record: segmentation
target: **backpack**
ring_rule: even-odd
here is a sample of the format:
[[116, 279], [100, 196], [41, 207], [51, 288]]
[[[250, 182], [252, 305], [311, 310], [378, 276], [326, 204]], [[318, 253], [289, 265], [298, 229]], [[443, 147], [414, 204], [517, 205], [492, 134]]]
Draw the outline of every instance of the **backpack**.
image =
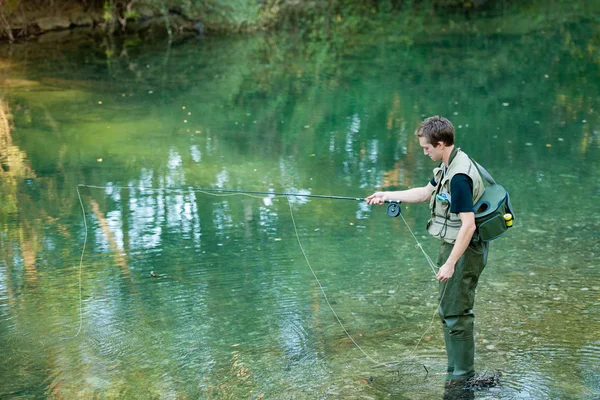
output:
[[471, 158], [483, 180], [488, 183], [481, 197], [474, 206], [476, 230], [480, 240], [487, 242], [496, 239], [506, 232], [513, 224], [515, 216], [511, 203], [509, 194], [504, 187], [497, 183], [489, 173], [479, 164]]

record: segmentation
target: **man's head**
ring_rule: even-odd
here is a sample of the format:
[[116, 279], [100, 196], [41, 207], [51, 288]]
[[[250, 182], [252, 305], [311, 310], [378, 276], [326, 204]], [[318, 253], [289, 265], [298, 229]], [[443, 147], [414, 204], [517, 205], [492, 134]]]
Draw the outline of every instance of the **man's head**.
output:
[[438, 161], [442, 160], [443, 154], [446, 148], [454, 145], [454, 128], [452, 124], [448, 119], [438, 116], [433, 116], [424, 120], [419, 126], [415, 132], [415, 134], [419, 139], [420, 144], [424, 151], [424, 154], [430, 156], [434, 161]]
[[443, 142], [446, 146], [450, 146], [454, 144], [454, 136], [455, 132], [452, 123], [446, 118], [438, 116], [433, 116], [426, 119], [420, 124], [415, 133], [419, 138], [424, 137], [427, 142], [435, 147], [439, 142]]

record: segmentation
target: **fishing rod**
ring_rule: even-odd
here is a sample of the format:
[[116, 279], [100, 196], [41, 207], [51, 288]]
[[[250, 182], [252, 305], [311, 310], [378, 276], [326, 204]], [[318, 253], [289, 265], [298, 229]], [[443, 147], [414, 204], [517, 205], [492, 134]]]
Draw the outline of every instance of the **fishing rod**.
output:
[[[146, 187], [137, 187], [143, 189], [155, 190], [162, 189], [166, 190], [185, 191], [224, 193], [239, 194], [262, 195], [267, 195], [293, 197], [301, 197], [327, 199], [340, 200], [365, 201], [367, 198], [326, 195], [295, 193], [291, 193], [267, 191], [255, 191], [239, 190], [189, 187], [185, 188], [181, 187], [162, 187], [158, 188]], [[400, 206], [401, 202], [394, 200], [384, 200], [384, 203], [389, 203], [387, 210], [387, 215], [391, 217], [396, 217], [400, 215], [401, 211]], [[78, 187], [99, 188], [103, 188], [103, 187], [91, 185], [79, 184]], [[132, 188], [130, 187], [114, 187], [117, 188]]]

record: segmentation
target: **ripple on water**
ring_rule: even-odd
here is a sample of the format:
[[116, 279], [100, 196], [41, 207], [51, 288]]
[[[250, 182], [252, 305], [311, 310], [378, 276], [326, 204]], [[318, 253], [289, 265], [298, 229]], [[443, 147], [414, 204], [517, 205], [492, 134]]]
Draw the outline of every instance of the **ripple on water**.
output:
[[586, 386], [591, 389], [594, 394], [600, 399], [600, 342], [595, 342], [584, 346], [580, 350], [581, 360], [578, 365], [584, 375], [583, 381]]
[[129, 347], [129, 341], [126, 340], [126, 333], [115, 329], [111, 329], [109, 333], [105, 330], [91, 333], [89, 331], [86, 340], [90, 349], [94, 351], [99, 358], [109, 359], [123, 356], [129, 353], [128, 349]]
[[284, 320], [280, 322], [281, 328], [279, 332], [279, 340], [286, 352], [287, 358], [287, 366], [289, 367], [295, 364], [314, 361], [315, 356], [315, 350], [313, 337], [306, 329], [303, 321], [298, 320], [296, 315], [292, 314], [288, 314], [288, 319]]
[[[591, 396], [589, 389], [594, 387], [593, 383], [586, 388], [579, 386], [573, 387], [572, 372], [574, 370], [583, 375], [595, 376], [598, 372], [598, 366], [600, 362], [600, 346], [596, 343], [586, 345], [578, 349], [576, 343], [566, 342], [550, 343], [527, 349], [520, 349], [515, 354], [515, 359], [511, 364], [517, 366], [503, 378], [502, 383], [508, 389], [516, 393], [518, 397], [531, 398], [550, 398], [555, 397], [557, 393], [571, 393], [575, 396]], [[596, 391], [598, 386], [596, 381]]]
[[582, 357], [581, 363], [596, 367], [597, 369], [600, 365], [600, 342], [595, 342], [581, 347], [579, 353]]

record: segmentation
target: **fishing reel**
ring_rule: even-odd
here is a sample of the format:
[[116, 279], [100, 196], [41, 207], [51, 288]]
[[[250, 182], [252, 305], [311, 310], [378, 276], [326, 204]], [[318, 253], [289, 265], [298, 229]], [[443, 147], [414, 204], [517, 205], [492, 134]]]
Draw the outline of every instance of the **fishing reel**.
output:
[[387, 207], [387, 215], [390, 217], [397, 217], [399, 216], [401, 212], [400, 203], [398, 202], [391, 202]]

